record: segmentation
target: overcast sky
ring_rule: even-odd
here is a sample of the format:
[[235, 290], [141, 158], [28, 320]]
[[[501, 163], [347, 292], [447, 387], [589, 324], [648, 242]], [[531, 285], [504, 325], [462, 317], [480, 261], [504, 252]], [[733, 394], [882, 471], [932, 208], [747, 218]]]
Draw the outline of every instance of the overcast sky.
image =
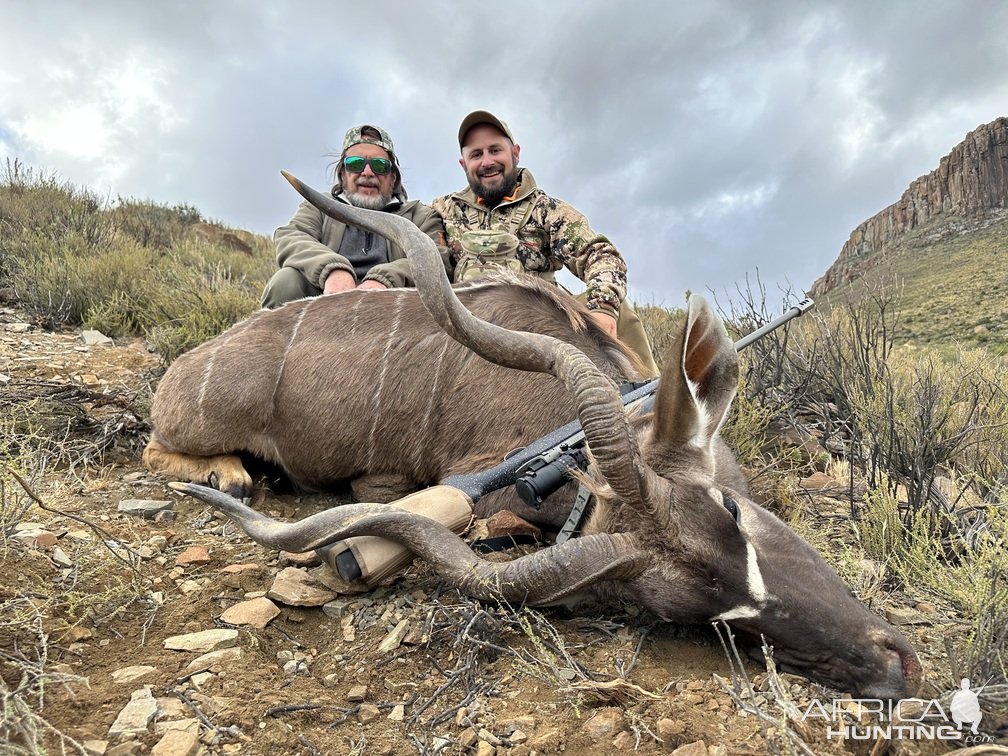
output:
[[0, 158], [16, 158], [107, 195], [195, 205], [210, 219], [268, 234], [291, 218], [299, 200], [278, 174], [284, 168], [317, 187], [327, 186], [329, 157], [350, 125], [377, 122], [394, 138], [410, 197], [425, 201], [465, 186], [455, 137], [460, 120], [472, 109], [489, 109], [508, 121], [540, 186], [586, 213], [595, 231], [608, 235], [629, 262], [632, 297], [638, 301], [680, 306], [685, 290], [724, 292], [758, 272], [775, 298], [781, 285], [803, 290], [828, 268], [855, 226], [897, 199], [911, 181], [930, 171], [970, 130], [1008, 112], [1008, 3], [994, 1], [706, 2], [542, 2], [474, 3], [441, 1], [364, 3], [324, 2], [66, 2], [6, 0], [0, 26]]

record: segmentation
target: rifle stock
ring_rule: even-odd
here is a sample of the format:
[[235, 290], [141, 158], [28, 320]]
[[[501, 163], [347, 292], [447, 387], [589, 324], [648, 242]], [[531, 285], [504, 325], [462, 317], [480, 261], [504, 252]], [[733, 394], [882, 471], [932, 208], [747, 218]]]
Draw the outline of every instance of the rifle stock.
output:
[[[377, 536], [355, 536], [318, 549], [319, 556], [347, 582], [362, 580], [370, 587], [404, 568], [413, 560], [412, 551], [394, 541]], [[469, 526], [473, 517], [473, 502], [462, 490], [446, 485], [439, 485], [415, 493], [393, 502], [393, 506], [428, 517], [441, 523], [457, 534], [463, 533]]]

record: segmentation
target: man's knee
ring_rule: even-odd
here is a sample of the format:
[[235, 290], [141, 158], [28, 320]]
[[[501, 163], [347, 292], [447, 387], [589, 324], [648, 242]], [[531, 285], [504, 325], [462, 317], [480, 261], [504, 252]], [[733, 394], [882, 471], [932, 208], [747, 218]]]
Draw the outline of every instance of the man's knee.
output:
[[274, 309], [290, 301], [303, 298], [321, 295], [322, 290], [310, 283], [298, 270], [291, 268], [280, 268], [270, 279], [265, 288], [261, 300], [262, 306], [267, 309]]

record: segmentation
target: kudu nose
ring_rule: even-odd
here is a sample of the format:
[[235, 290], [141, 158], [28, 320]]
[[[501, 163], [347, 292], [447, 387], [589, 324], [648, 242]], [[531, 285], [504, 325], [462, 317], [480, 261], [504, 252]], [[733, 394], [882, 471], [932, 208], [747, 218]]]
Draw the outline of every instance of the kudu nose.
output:
[[921, 691], [923, 680], [923, 668], [916, 654], [903, 637], [889, 627], [879, 629], [872, 633], [882, 655], [887, 680], [890, 693], [887, 697], [898, 698], [914, 697]]
[[921, 691], [923, 680], [923, 668], [918, 658], [912, 649], [906, 646], [891, 649], [898, 657], [907, 696], [915, 696]]

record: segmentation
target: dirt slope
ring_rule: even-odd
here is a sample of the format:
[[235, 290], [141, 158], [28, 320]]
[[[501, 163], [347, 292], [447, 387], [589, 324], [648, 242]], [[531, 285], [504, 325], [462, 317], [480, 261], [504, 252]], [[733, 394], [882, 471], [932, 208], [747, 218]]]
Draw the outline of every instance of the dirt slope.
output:
[[[315, 577], [316, 589], [331, 592], [332, 584], [309, 562], [259, 548], [195, 501], [180, 497], [138, 464], [145, 405], [159, 366], [140, 342], [84, 347], [77, 333], [47, 333], [19, 324], [18, 312], [0, 309], [0, 391], [11, 416], [65, 429], [52, 463], [24, 483], [48, 509], [41, 509], [14, 483], [2, 494], [7, 516], [52, 535], [6, 539], [0, 552], [2, 674], [8, 705], [24, 704], [64, 736], [96, 753], [482, 754], [603, 753], [761, 754], [795, 749], [789, 731], [815, 753], [941, 753], [949, 749], [930, 744], [843, 744], [825, 739], [824, 728], [767, 722], [740, 707], [718, 680], [733, 678], [728, 660], [714, 633], [668, 626], [632, 610], [588, 618], [480, 604], [447, 589], [421, 564], [389, 585], [366, 594], [334, 595], [326, 606], [297, 606], [270, 598], [277, 613], [263, 628], [227, 624], [221, 614], [254, 598], [262, 609], [279, 571], [292, 568]], [[828, 700], [835, 693], [784, 674], [774, 694], [762, 665], [746, 663], [760, 706], [779, 721], [782, 692], [803, 708], [812, 697]], [[15, 727], [6, 719], [8, 749], [56, 749], [60, 738], [26, 714]], [[165, 640], [176, 635], [235, 628], [222, 642], [231, 649], [192, 665], [202, 653], [165, 648]], [[942, 633], [956, 630], [954, 618], [935, 617], [908, 628], [926, 664], [939, 663]], [[300, 517], [335, 501], [271, 495], [255, 505], [282, 517]], [[120, 502], [133, 499], [171, 502], [170, 513], [153, 520], [117, 512]], [[100, 459], [86, 452], [96, 439], [108, 448]], [[39, 711], [39, 680], [48, 681]]]

